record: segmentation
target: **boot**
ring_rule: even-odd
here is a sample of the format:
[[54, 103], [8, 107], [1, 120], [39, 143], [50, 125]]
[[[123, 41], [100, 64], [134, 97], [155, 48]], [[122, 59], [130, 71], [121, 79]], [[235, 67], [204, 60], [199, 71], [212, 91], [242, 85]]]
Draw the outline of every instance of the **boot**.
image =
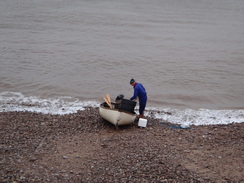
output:
[[144, 118], [144, 113], [143, 113], [139, 115], [139, 118]]

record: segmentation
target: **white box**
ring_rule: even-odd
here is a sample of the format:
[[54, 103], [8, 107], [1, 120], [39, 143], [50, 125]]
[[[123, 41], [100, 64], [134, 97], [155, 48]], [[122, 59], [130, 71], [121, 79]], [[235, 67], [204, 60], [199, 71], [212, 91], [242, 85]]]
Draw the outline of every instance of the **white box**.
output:
[[147, 119], [139, 118], [138, 126], [142, 127], [146, 127], [147, 125]]

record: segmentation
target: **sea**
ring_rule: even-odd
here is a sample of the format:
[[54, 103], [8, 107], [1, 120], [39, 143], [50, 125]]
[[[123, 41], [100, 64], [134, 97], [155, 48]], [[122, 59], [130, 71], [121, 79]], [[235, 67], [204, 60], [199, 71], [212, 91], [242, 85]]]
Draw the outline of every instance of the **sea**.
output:
[[[129, 82], [131, 78], [144, 85], [148, 95], [148, 100], [145, 115], [177, 124], [202, 125], [244, 123], [244, 0], [238, 0], [78, 0], [0, 0], [0, 112], [15, 111], [27, 111], [48, 114], [56, 114], [63, 115], [76, 112], [87, 107], [97, 108], [108, 93], [114, 101], [118, 95], [123, 94], [127, 100], [133, 95], [133, 89]], [[138, 114], [138, 104], [135, 110]]]

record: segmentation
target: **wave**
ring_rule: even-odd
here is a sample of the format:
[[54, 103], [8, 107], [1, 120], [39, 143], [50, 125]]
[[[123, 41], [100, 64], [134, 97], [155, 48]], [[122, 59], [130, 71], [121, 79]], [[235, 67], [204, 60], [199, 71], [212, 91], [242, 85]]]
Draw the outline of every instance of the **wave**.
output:
[[25, 111], [42, 113], [47, 114], [57, 114], [62, 115], [66, 114], [75, 113], [79, 110], [84, 110], [86, 106], [87, 107], [98, 107], [99, 103], [96, 101], [81, 101], [68, 96], [63, 96], [55, 98], [43, 98], [35, 96], [25, 96], [21, 93], [17, 92], [1, 92], [0, 95], [0, 112], [19, 111]]
[[[63, 96], [55, 98], [43, 98], [35, 96], [26, 96], [19, 92], [10, 92], [6, 91], [0, 93], [0, 112], [21, 111], [25, 111], [41, 113], [46, 114], [56, 114], [63, 115], [73, 113], [75, 113], [80, 110], [84, 110], [86, 107], [90, 107], [94, 108], [99, 107], [100, 101], [82, 101], [78, 99], [67, 96]], [[185, 109], [167, 108], [151, 107], [147, 107], [145, 114], [146, 116], [158, 119], [162, 122], [168, 122], [176, 124], [193, 125], [210, 125], [223, 124], [240, 123], [244, 122], [244, 110], [220, 110], [198, 109]], [[134, 110], [138, 113], [138, 107]]]
[[149, 110], [150, 112], [146, 115], [150, 115], [155, 118], [160, 119], [164, 122], [168, 122], [176, 124], [184, 124], [185, 126], [194, 125], [212, 125], [223, 124], [240, 123], [244, 122], [244, 110], [220, 110], [198, 109], [180, 109], [166, 108], [159, 110], [157, 108]]

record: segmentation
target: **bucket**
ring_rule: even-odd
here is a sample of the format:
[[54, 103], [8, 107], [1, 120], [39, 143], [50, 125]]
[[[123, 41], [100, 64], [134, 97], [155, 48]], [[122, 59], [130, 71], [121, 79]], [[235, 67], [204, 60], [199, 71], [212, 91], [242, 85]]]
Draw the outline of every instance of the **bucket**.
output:
[[139, 118], [138, 126], [142, 127], [146, 127], [147, 125], [147, 119], [141, 118]]

